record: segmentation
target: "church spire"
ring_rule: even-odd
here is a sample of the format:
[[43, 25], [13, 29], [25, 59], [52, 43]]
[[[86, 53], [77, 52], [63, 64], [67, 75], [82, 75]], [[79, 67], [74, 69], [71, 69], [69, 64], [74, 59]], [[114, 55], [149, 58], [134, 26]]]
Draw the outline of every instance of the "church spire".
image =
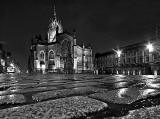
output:
[[55, 4], [55, 0], [51, 0], [52, 9], [54, 13], [53, 14], [53, 15], [51, 19], [51, 23], [49, 25], [48, 38], [48, 42], [56, 42], [56, 34], [58, 33], [62, 33], [63, 31], [63, 29], [61, 23], [57, 20], [56, 13]]
[[55, 3], [54, 6], [54, 17], [56, 20], [56, 12]]
[[[54, 18], [56, 20], [57, 20], [56, 15], [56, 9], [55, 4], [55, 0], [53, 0], [52, 4], [52, 7], [54, 11], [53, 10], [54, 14], [53, 12]], [[51, 1], [52, 1], [52, 0], [51, 0]]]

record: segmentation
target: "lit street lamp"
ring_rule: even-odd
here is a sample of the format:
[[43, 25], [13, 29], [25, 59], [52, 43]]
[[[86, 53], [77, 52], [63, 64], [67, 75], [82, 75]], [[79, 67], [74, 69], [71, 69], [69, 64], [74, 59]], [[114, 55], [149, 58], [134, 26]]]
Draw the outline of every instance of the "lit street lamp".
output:
[[120, 50], [115, 51], [117, 52], [117, 56], [120, 57], [122, 53], [122, 51]]
[[116, 53], [119, 59], [120, 55], [121, 57], [122, 51], [118, 49], [118, 50], [113, 49]]
[[[154, 51], [154, 47], [152, 43], [149, 42], [146, 46], [146, 50], [147, 48], [149, 52], [149, 62], [151, 68], [151, 64], [150, 64], [152, 61], [152, 52]], [[150, 71], [149, 73], [151, 73]], [[154, 72], [155, 72], [155, 71], [154, 70]]]
[[[118, 50], [113, 49], [116, 53], [118, 57], [118, 68], [120, 65], [120, 59], [122, 52], [122, 51], [118, 49]], [[118, 69], [116, 73], [119, 74], [119, 73]]]
[[146, 48], [150, 51], [148, 52], [153, 52], [154, 50], [153, 44], [149, 42], [146, 46]]

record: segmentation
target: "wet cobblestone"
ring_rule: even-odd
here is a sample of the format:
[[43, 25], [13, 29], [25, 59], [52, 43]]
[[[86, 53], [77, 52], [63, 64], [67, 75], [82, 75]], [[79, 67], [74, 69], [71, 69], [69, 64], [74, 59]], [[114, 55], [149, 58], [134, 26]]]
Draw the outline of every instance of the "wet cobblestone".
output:
[[80, 96], [76, 96], [74, 97], [64, 98], [60, 99], [41, 102], [34, 104], [17, 107], [6, 109], [1, 110], [0, 113], [0, 118], [11, 118], [9, 119], [18, 118], [25, 118], [42, 119], [42, 118], [49, 119], [64, 119], [76, 117], [85, 117], [87, 113], [92, 112], [99, 111], [108, 106], [107, 105], [107, 104], [96, 100], [85, 97]]
[[[130, 114], [134, 118], [145, 118], [149, 117], [154, 118], [153, 114], [158, 115], [160, 102], [160, 85], [159, 76], [132, 76], [116, 75], [112, 76], [102, 75], [60, 75], [48, 74], [50, 75], [20, 76], [19, 77], [12, 75], [10, 78], [8, 75], [6, 80], [2, 77], [0, 95], [0, 105], [1, 107], [0, 118], [8, 117], [9, 118], [21, 118], [22, 114], [27, 115], [22, 118], [53, 118], [53, 116], [60, 118], [75, 118], [79, 119], [83, 118], [94, 119], [114, 119], [131, 118]], [[155, 110], [154, 113], [151, 109]], [[157, 108], [153, 108], [154, 105]], [[46, 116], [50, 114], [52, 116]], [[159, 117], [154, 116], [158, 119]], [[148, 115], [145, 117], [144, 115]]]

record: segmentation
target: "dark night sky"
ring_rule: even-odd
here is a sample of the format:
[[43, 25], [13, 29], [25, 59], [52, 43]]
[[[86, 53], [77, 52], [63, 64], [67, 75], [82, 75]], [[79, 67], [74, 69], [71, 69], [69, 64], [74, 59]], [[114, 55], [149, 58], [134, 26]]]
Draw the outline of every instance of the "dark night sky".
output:
[[[91, 43], [94, 53], [99, 52], [104, 52], [113, 48], [115, 48], [119, 45], [122, 46], [133, 43], [148, 39], [151, 34], [153, 34], [155, 25], [160, 23], [160, 0], [56, 0], [56, 7], [57, 15], [58, 19], [62, 21], [63, 28], [71, 32], [75, 28], [77, 32], [78, 42], [81, 45], [83, 41], [86, 44]], [[24, 68], [26, 68], [27, 64], [29, 45], [32, 36], [38, 33], [42, 34], [44, 38], [47, 32], [49, 21], [53, 14], [53, 9], [51, 4], [51, 0], [0, 0], [0, 41], [4, 43], [6, 49], [12, 52], [13, 56], [19, 61]]]

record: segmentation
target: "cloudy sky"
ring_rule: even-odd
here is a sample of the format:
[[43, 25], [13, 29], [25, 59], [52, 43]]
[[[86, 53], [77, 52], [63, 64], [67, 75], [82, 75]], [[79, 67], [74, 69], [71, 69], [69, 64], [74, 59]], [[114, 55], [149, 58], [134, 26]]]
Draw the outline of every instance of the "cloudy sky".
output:
[[[160, 23], [160, 0], [56, 0], [56, 10], [58, 19], [61, 20], [64, 29], [66, 29], [71, 32], [75, 29], [77, 33], [77, 40], [79, 44], [83, 43], [92, 45], [94, 54], [97, 52], [104, 52], [116, 47], [138, 42], [144, 40], [149, 39], [151, 35], [153, 35], [155, 31], [155, 26]], [[53, 15], [53, 0], [0, 0], [0, 40], [4, 45], [5, 49], [12, 52], [13, 56], [19, 61], [24, 68], [27, 66], [27, 61], [30, 41], [32, 37], [36, 34], [41, 34], [44, 38], [46, 34], [48, 29], [49, 20]]]

